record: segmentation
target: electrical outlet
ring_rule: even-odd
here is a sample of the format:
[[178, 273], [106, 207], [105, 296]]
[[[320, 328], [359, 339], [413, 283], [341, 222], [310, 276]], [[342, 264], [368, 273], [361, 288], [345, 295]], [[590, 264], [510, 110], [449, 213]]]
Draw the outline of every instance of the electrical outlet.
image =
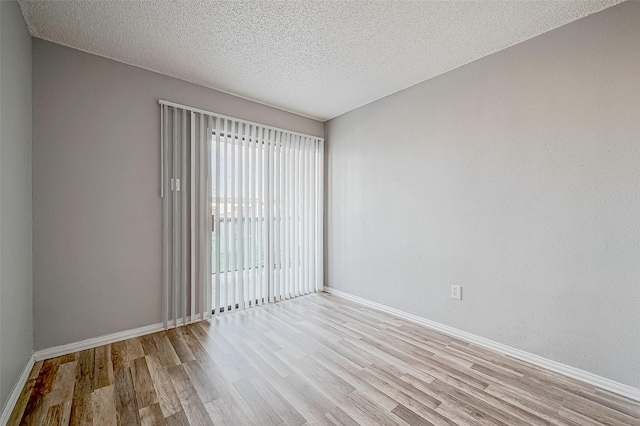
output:
[[451, 298], [454, 299], [461, 300], [461, 296], [462, 286], [456, 285], [451, 285]]

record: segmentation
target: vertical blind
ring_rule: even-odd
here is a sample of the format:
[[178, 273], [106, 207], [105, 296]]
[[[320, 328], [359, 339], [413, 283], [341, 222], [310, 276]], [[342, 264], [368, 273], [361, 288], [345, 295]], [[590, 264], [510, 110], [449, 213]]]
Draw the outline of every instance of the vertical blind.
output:
[[161, 100], [161, 194], [163, 198], [163, 321], [165, 328], [202, 320], [212, 315], [255, 306], [322, 290], [323, 272], [323, 139], [225, 116]]

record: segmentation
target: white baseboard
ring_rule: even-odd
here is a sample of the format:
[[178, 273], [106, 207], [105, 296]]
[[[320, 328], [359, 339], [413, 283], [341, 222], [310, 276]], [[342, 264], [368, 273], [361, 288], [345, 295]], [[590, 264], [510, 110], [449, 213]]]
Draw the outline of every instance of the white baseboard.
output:
[[[36, 361], [44, 360], [104, 345], [157, 332], [164, 330], [163, 323], [158, 323], [134, 329], [126, 330], [81, 341], [58, 346], [45, 349], [33, 352]], [[185, 325], [183, 318], [179, 318], [177, 322], [177, 326]], [[174, 328], [174, 320], [168, 321], [168, 328]], [[188, 316], [186, 324], [191, 323], [191, 316]], [[196, 321], [200, 320], [198, 317]]]
[[35, 362], [34, 354], [32, 353], [29, 358], [18, 380], [14, 386], [4, 407], [0, 416], [0, 425], [4, 426], [6, 425], [18, 399], [26, 383]]
[[338, 290], [325, 286], [324, 291], [339, 297], [344, 298], [425, 326], [451, 336], [501, 353], [569, 377], [640, 402], [640, 389], [635, 388], [597, 375], [577, 368], [573, 367], [518, 349], [439, 323], [381, 304]]
[[164, 329], [162, 323], [158, 323], [134, 329], [127, 330], [81, 341], [45, 349], [33, 352], [36, 361], [44, 360], [100, 346], [160, 331]]

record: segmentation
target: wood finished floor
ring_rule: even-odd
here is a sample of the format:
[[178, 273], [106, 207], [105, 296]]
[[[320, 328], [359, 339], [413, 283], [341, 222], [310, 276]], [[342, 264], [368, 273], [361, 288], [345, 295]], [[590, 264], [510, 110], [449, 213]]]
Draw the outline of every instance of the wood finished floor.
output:
[[207, 321], [36, 363], [8, 424], [47, 425], [218, 425], [270, 424], [371, 425], [545, 425], [640, 425], [640, 403], [630, 400], [442, 334], [416, 324], [323, 293], [220, 316]]

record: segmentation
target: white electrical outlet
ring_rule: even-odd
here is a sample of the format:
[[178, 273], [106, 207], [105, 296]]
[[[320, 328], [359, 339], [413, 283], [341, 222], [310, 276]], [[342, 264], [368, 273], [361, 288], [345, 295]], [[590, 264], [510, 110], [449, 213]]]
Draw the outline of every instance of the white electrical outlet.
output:
[[462, 286], [456, 285], [451, 285], [451, 298], [454, 299], [461, 300], [461, 296]]

